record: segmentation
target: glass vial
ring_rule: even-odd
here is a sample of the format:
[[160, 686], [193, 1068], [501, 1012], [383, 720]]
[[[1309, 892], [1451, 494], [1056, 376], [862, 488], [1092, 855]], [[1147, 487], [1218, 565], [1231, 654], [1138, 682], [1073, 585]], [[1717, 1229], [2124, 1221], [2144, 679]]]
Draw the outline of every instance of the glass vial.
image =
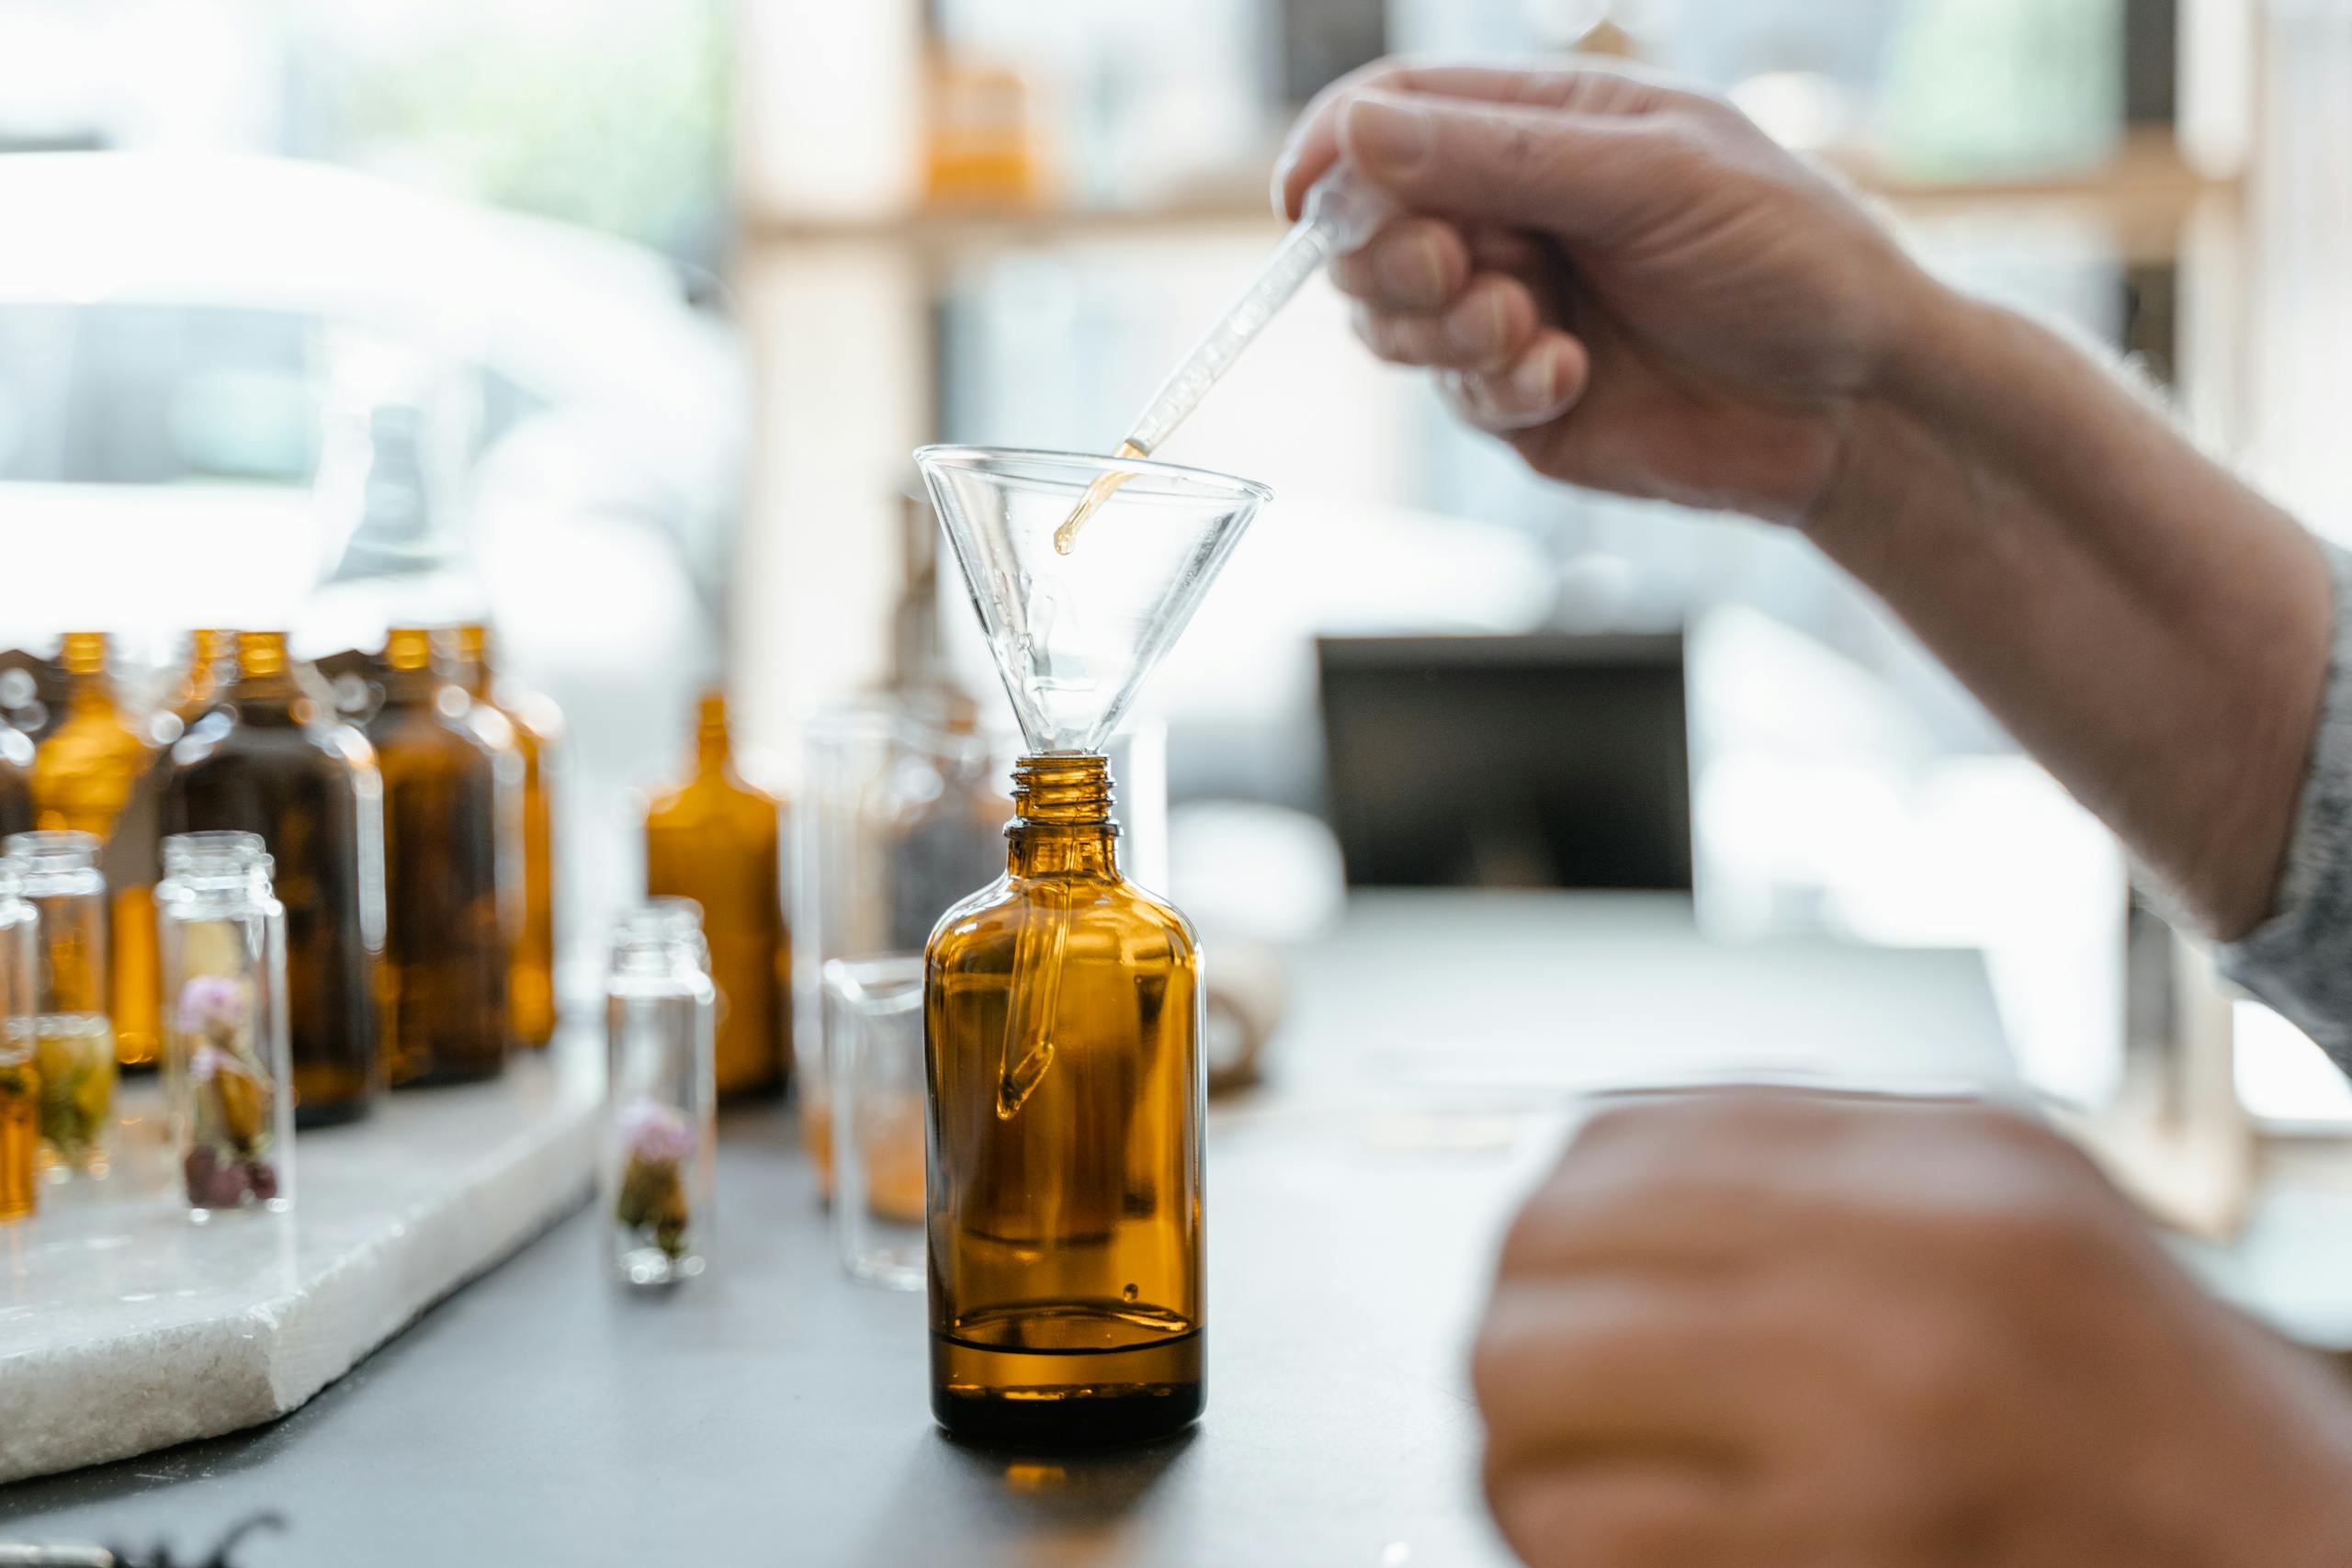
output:
[[516, 1043], [537, 1048], [549, 1043], [557, 1025], [554, 817], [550, 793], [563, 739], [562, 716], [550, 700], [499, 677], [492, 663], [491, 634], [482, 623], [467, 623], [455, 629], [452, 675], [476, 704], [505, 718], [522, 761], [521, 850], [522, 921], [514, 948], [509, 984]]
[[405, 626], [390, 631], [384, 658], [382, 703], [366, 728], [382, 778], [386, 869], [387, 1045], [395, 1086], [476, 1080], [503, 1072], [512, 1032], [509, 974], [520, 916], [519, 876], [522, 762], [503, 717], [474, 702], [439, 670], [430, 632]]
[[76, 1173], [103, 1177], [111, 1164], [117, 1055], [108, 1012], [108, 903], [106, 879], [97, 867], [98, 840], [89, 833], [71, 830], [38, 830], [8, 838], [5, 846], [21, 878], [23, 897], [34, 908], [40, 923], [32, 1055], [40, 1089], [40, 1163], [52, 1180]]
[[714, 1036], [717, 1007], [699, 907], [683, 898], [657, 898], [621, 918], [616, 929], [606, 990], [609, 1066], [606, 1138], [600, 1167], [600, 1205], [610, 1220], [612, 1264], [620, 1280], [634, 1286], [667, 1285], [703, 1272], [710, 1242], [715, 1145]]
[[235, 661], [209, 712], [199, 716], [172, 749], [164, 814], [166, 832], [239, 831], [259, 834], [275, 864], [273, 878], [286, 913], [288, 1006], [296, 1124], [306, 1128], [350, 1122], [367, 1114], [385, 1082], [379, 1006], [385, 933], [382, 786], [372, 749], [361, 734], [324, 708], [288, 652], [286, 633], [247, 631], [237, 636]]
[[777, 799], [745, 782], [735, 767], [725, 696], [713, 691], [699, 701], [695, 773], [685, 782], [652, 799], [645, 821], [648, 895], [693, 899], [704, 909], [714, 980], [724, 1001], [716, 1044], [718, 1089], [729, 1097], [779, 1092], [794, 1065], [786, 1003], [790, 937], [784, 918], [780, 854], [781, 806]]
[[109, 640], [105, 633], [75, 632], [64, 636], [59, 660], [66, 682], [65, 716], [38, 746], [31, 779], [37, 829], [85, 832], [98, 841], [98, 868], [108, 881], [109, 993], [106, 1004], [119, 1062], [130, 1066], [153, 1063], [160, 1046], [159, 981], [155, 960], [153, 886], [156, 873], [153, 754], [121, 699], [108, 670]]
[[38, 916], [21, 893], [21, 876], [15, 862], [0, 858], [0, 1224], [30, 1216], [38, 1206], [37, 1171], [40, 1139], [39, 1077], [34, 1058], [34, 1024], [39, 966]]
[[288, 1009], [285, 911], [272, 891], [272, 863], [258, 834], [232, 831], [180, 833], [164, 839], [157, 903], [166, 1004], [165, 1094], [184, 1194], [191, 1218], [202, 1223], [217, 1212], [251, 1208], [285, 1210], [292, 1205], [294, 1113]]
[[927, 945], [924, 996], [928, 1089], [928, 1230], [933, 1415], [952, 1434], [978, 1440], [1080, 1445], [1139, 1440], [1177, 1431], [1199, 1416], [1204, 1402], [1203, 999], [1198, 946], [1184, 917], [1120, 874], [1107, 764], [1100, 755], [1054, 754], [1019, 762], [1006, 876], [946, 912]]

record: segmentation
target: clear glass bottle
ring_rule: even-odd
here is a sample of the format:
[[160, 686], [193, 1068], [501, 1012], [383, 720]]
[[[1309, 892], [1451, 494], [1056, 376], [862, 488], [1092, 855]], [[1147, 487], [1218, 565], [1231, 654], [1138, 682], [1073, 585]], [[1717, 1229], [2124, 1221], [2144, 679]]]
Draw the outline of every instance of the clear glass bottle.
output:
[[202, 1223], [217, 1212], [257, 1207], [281, 1211], [292, 1206], [294, 1130], [288, 1010], [285, 911], [272, 891], [272, 863], [260, 835], [238, 830], [181, 833], [164, 839], [157, 902], [167, 1010], [164, 1089], [184, 1194], [191, 1218]]
[[381, 780], [369, 742], [320, 703], [279, 632], [239, 633], [235, 665], [209, 711], [198, 717], [172, 749], [163, 818], [168, 833], [232, 830], [258, 833], [275, 862], [274, 881], [287, 915], [288, 1005], [297, 1126], [312, 1127], [353, 1121], [366, 1114], [384, 1087], [387, 1059], [381, 1021], [386, 911]]
[[923, 963], [912, 954], [856, 961], [832, 959], [824, 971], [825, 1007], [835, 1036], [828, 1074], [832, 1108], [828, 1125], [842, 1132], [831, 1143], [836, 1180], [831, 1208], [837, 1254], [851, 1277], [889, 1289], [921, 1290], [925, 1279], [925, 1083], [922, 1028]]
[[612, 1262], [619, 1280], [630, 1285], [666, 1285], [704, 1271], [711, 1235], [715, 1133], [714, 1035], [718, 1003], [698, 908], [686, 898], [655, 898], [622, 917], [616, 925], [606, 989], [609, 1066], [606, 1140], [600, 1166], [600, 1205], [611, 1220]]
[[38, 1153], [40, 1143], [39, 1075], [33, 1055], [39, 964], [38, 916], [22, 895], [21, 876], [16, 862], [0, 858], [0, 1224], [30, 1216], [38, 1208]]
[[523, 762], [521, 850], [524, 913], [509, 980], [516, 1043], [536, 1048], [548, 1043], [556, 1029], [556, 879], [552, 778], [560, 764], [564, 734], [562, 716], [550, 700], [499, 676], [492, 662], [491, 633], [481, 623], [466, 623], [455, 628], [452, 675], [476, 704], [494, 710], [507, 720]]
[[472, 701], [441, 671], [428, 629], [404, 626], [390, 632], [384, 660], [382, 704], [366, 727], [383, 783], [387, 912], [386, 1041], [395, 1086], [481, 1079], [503, 1072], [513, 1032], [508, 984], [514, 941], [520, 920], [519, 864], [522, 762], [503, 717]]
[[1142, 1439], [1179, 1430], [1199, 1416], [1204, 1402], [1203, 998], [1197, 944], [1184, 917], [1119, 874], [1107, 763], [1099, 754], [1027, 756], [1017, 767], [1006, 876], [946, 912], [927, 945], [924, 996], [928, 1089], [928, 1229], [933, 1415], [954, 1435], [983, 1440], [1082, 1445]]
[[716, 1044], [718, 1089], [729, 1097], [779, 1092], [793, 1071], [793, 1048], [786, 1003], [791, 946], [782, 902], [779, 801], [743, 780], [735, 765], [725, 696], [714, 690], [699, 701], [694, 773], [684, 782], [650, 801], [645, 820], [648, 895], [690, 898], [704, 909], [713, 977], [724, 1000]]
[[123, 704], [108, 669], [109, 639], [105, 633], [75, 632], [64, 636], [60, 659], [67, 684], [65, 717], [37, 749], [31, 780], [38, 829], [85, 832], [98, 840], [112, 897], [108, 919], [111, 950], [110, 991], [107, 1005], [119, 1059], [126, 1066], [153, 1063], [160, 1046], [160, 987], [154, 948], [154, 826], [152, 809], [151, 777], [153, 754], [139, 726]]
[[108, 901], [106, 879], [96, 864], [100, 842], [90, 833], [73, 830], [39, 830], [11, 837], [5, 845], [21, 877], [23, 896], [38, 913], [40, 935], [32, 1060], [40, 1080], [40, 1162], [51, 1179], [62, 1179], [73, 1172], [104, 1177], [112, 1160], [117, 1054], [108, 1012]]

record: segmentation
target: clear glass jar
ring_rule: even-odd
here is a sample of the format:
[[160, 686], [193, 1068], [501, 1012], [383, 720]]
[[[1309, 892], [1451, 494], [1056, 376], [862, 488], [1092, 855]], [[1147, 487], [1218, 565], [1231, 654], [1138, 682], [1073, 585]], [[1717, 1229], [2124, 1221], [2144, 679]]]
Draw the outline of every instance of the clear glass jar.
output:
[[684, 898], [656, 898], [624, 915], [616, 925], [606, 986], [609, 1066], [605, 1145], [600, 1162], [600, 1206], [610, 1221], [613, 1266], [621, 1281], [639, 1286], [667, 1285], [704, 1272], [711, 1236], [715, 1131], [714, 1037], [717, 1008], [699, 905]]
[[38, 1205], [37, 1156], [40, 1141], [39, 1078], [34, 1061], [34, 1025], [39, 960], [38, 916], [21, 893], [21, 877], [15, 863], [0, 859], [0, 1224], [32, 1215]]
[[180, 833], [164, 839], [157, 903], [165, 1009], [164, 1088], [174, 1143], [189, 1216], [200, 1223], [220, 1210], [290, 1208], [293, 1195], [293, 1078], [288, 1008], [285, 911], [271, 889], [273, 864], [259, 834], [233, 831]]
[[920, 1291], [925, 1281], [925, 1080], [922, 958], [910, 955], [829, 963], [823, 975], [827, 1012], [839, 1027], [839, 1053], [830, 1066], [835, 1187], [831, 1207], [832, 1227], [840, 1260], [854, 1279], [888, 1288]]
[[101, 842], [88, 832], [62, 829], [13, 835], [5, 845], [21, 877], [23, 896], [37, 912], [40, 931], [32, 1062], [39, 1077], [40, 1162], [50, 1179], [61, 1180], [76, 1172], [101, 1178], [111, 1168], [117, 1053], [109, 1009], [108, 886], [96, 863]]

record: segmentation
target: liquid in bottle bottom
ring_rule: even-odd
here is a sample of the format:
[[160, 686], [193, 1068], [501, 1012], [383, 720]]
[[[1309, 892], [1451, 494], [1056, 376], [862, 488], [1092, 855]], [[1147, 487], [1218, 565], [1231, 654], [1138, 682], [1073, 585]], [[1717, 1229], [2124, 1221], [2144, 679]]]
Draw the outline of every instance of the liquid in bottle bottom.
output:
[[1204, 1345], [1200, 1328], [1171, 1318], [1166, 1326], [1176, 1331], [1144, 1343], [1102, 1348], [1105, 1339], [1133, 1338], [1139, 1325], [1136, 1308], [1058, 1306], [1043, 1313], [1007, 1309], [964, 1319], [956, 1334], [933, 1333], [933, 1410], [937, 1421], [955, 1437], [984, 1442], [1077, 1447], [1147, 1441], [1178, 1433], [1200, 1417], [1204, 1404]]

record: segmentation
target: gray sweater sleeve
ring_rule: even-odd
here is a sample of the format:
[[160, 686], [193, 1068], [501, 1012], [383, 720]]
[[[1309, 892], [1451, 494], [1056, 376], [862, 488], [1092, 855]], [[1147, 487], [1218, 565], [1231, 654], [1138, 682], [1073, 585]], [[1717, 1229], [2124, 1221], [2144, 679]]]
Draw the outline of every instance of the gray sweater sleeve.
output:
[[2335, 590], [2336, 629], [2310, 764], [2271, 919], [2239, 942], [2221, 949], [2222, 970], [2310, 1033], [2346, 1072], [2352, 1072], [2352, 556], [2332, 545], [2324, 545]]

